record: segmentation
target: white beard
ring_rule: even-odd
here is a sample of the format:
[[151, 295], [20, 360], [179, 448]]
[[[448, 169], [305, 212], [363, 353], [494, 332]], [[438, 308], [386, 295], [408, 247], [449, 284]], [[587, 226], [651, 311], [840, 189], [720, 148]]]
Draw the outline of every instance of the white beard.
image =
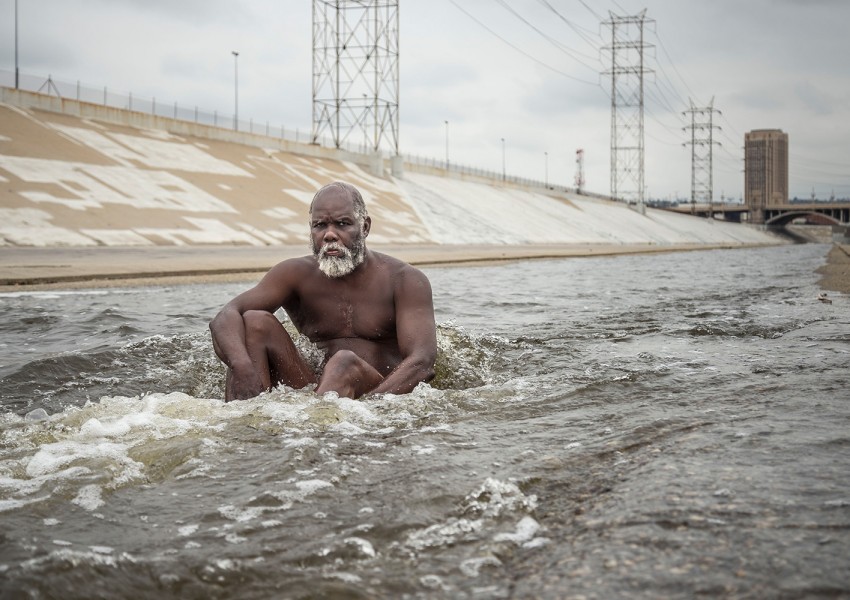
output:
[[[313, 248], [313, 252], [317, 259], [320, 271], [330, 278], [338, 278], [346, 276], [355, 270], [365, 260], [365, 246], [361, 237], [353, 243], [353, 249], [349, 249], [343, 245], [335, 242], [327, 243], [319, 249]], [[336, 250], [340, 252], [341, 256], [331, 256], [327, 255], [327, 250]]]

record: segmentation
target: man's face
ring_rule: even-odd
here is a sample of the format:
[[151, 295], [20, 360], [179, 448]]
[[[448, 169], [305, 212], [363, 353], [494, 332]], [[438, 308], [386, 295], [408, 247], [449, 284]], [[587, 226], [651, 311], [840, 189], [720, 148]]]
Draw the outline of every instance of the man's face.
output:
[[350, 274], [365, 258], [365, 239], [371, 226], [368, 216], [365, 221], [356, 219], [353, 203], [345, 190], [338, 188], [329, 188], [316, 198], [313, 204], [310, 221], [311, 231], [311, 248], [319, 263], [320, 270], [328, 276], [335, 278]]

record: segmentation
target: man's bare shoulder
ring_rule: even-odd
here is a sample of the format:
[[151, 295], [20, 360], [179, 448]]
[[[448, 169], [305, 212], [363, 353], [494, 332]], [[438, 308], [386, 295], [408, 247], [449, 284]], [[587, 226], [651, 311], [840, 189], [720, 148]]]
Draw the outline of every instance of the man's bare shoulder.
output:
[[373, 252], [377, 262], [381, 267], [381, 269], [386, 271], [393, 282], [396, 290], [406, 292], [418, 288], [425, 288], [430, 295], [430, 283], [427, 277], [422, 271], [411, 265], [397, 258], [378, 252]]
[[425, 275], [417, 268], [395, 257], [380, 252], [370, 251], [378, 264], [392, 274], [397, 274], [425, 278]]
[[311, 256], [301, 256], [303, 257], [290, 258], [280, 262], [270, 269], [268, 275], [283, 276], [291, 275], [302, 276], [310, 272], [317, 271], [317, 266], [315, 258]]

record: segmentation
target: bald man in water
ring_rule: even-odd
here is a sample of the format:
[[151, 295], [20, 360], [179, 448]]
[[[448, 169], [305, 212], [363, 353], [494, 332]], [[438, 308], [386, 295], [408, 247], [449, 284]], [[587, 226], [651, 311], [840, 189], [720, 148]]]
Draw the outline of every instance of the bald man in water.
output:
[[[251, 398], [281, 383], [298, 390], [313, 383], [318, 394], [333, 391], [354, 399], [368, 393], [407, 393], [433, 377], [436, 354], [436, 333], [431, 288], [426, 275], [406, 263], [366, 248], [365, 241], [372, 224], [359, 190], [349, 184], [336, 181], [318, 190], [310, 206], [310, 236], [313, 255], [286, 260], [273, 267], [256, 286], [231, 300], [210, 323], [214, 350], [227, 367], [226, 400]], [[315, 343], [325, 356], [319, 373], [307, 363], [278, 319], [272, 314], [282, 306], [297, 330]]]

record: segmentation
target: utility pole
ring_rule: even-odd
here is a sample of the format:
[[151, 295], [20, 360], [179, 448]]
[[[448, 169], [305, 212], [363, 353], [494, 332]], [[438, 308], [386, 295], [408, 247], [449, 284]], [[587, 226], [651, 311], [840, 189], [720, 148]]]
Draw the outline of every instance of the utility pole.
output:
[[709, 205], [709, 218], [711, 218], [713, 198], [713, 146], [720, 143], [713, 140], [713, 130], [720, 127], [713, 124], [713, 113], [721, 114], [719, 110], [713, 108], [714, 97], [707, 107], [696, 107], [689, 98], [690, 108], [681, 114], [690, 116], [690, 126], [682, 129], [686, 131], [690, 129], [690, 140], [684, 143], [683, 146], [691, 145], [692, 154], [691, 203], [691, 213], [696, 213], [696, 203], [701, 200]]
[[239, 53], [236, 51], [232, 51], [234, 58], [234, 97], [235, 101], [234, 106], [234, 130], [238, 132], [238, 57]]
[[14, 39], [15, 48], [14, 52], [15, 56], [15, 89], [19, 89], [19, 73], [18, 50], [18, 0], [15, 0], [14, 9]]
[[611, 27], [611, 45], [604, 48], [611, 52], [611, 69], [602, 74], [611, 74], [611, 196], [615, 199], [625, 200], [630, 204], [637, 204], [641, 212], [644, 207], [644, 74], [653, 72], [644, 67], [644, 50], [650, 46], [644, 43], [644, 23], [655, 21], [645, 19], [646, 8], [636, 16], [618, 16], [609, 11], [610, 19], [602, 24]]
[[501, 137], [502, 153], [502, 180], [506, 182], [505, 154], [505, 139]]
[[449, 171], [449, 124], [448, 120], [444, 120], [445, 126], [446, 148], [446, 170]]

